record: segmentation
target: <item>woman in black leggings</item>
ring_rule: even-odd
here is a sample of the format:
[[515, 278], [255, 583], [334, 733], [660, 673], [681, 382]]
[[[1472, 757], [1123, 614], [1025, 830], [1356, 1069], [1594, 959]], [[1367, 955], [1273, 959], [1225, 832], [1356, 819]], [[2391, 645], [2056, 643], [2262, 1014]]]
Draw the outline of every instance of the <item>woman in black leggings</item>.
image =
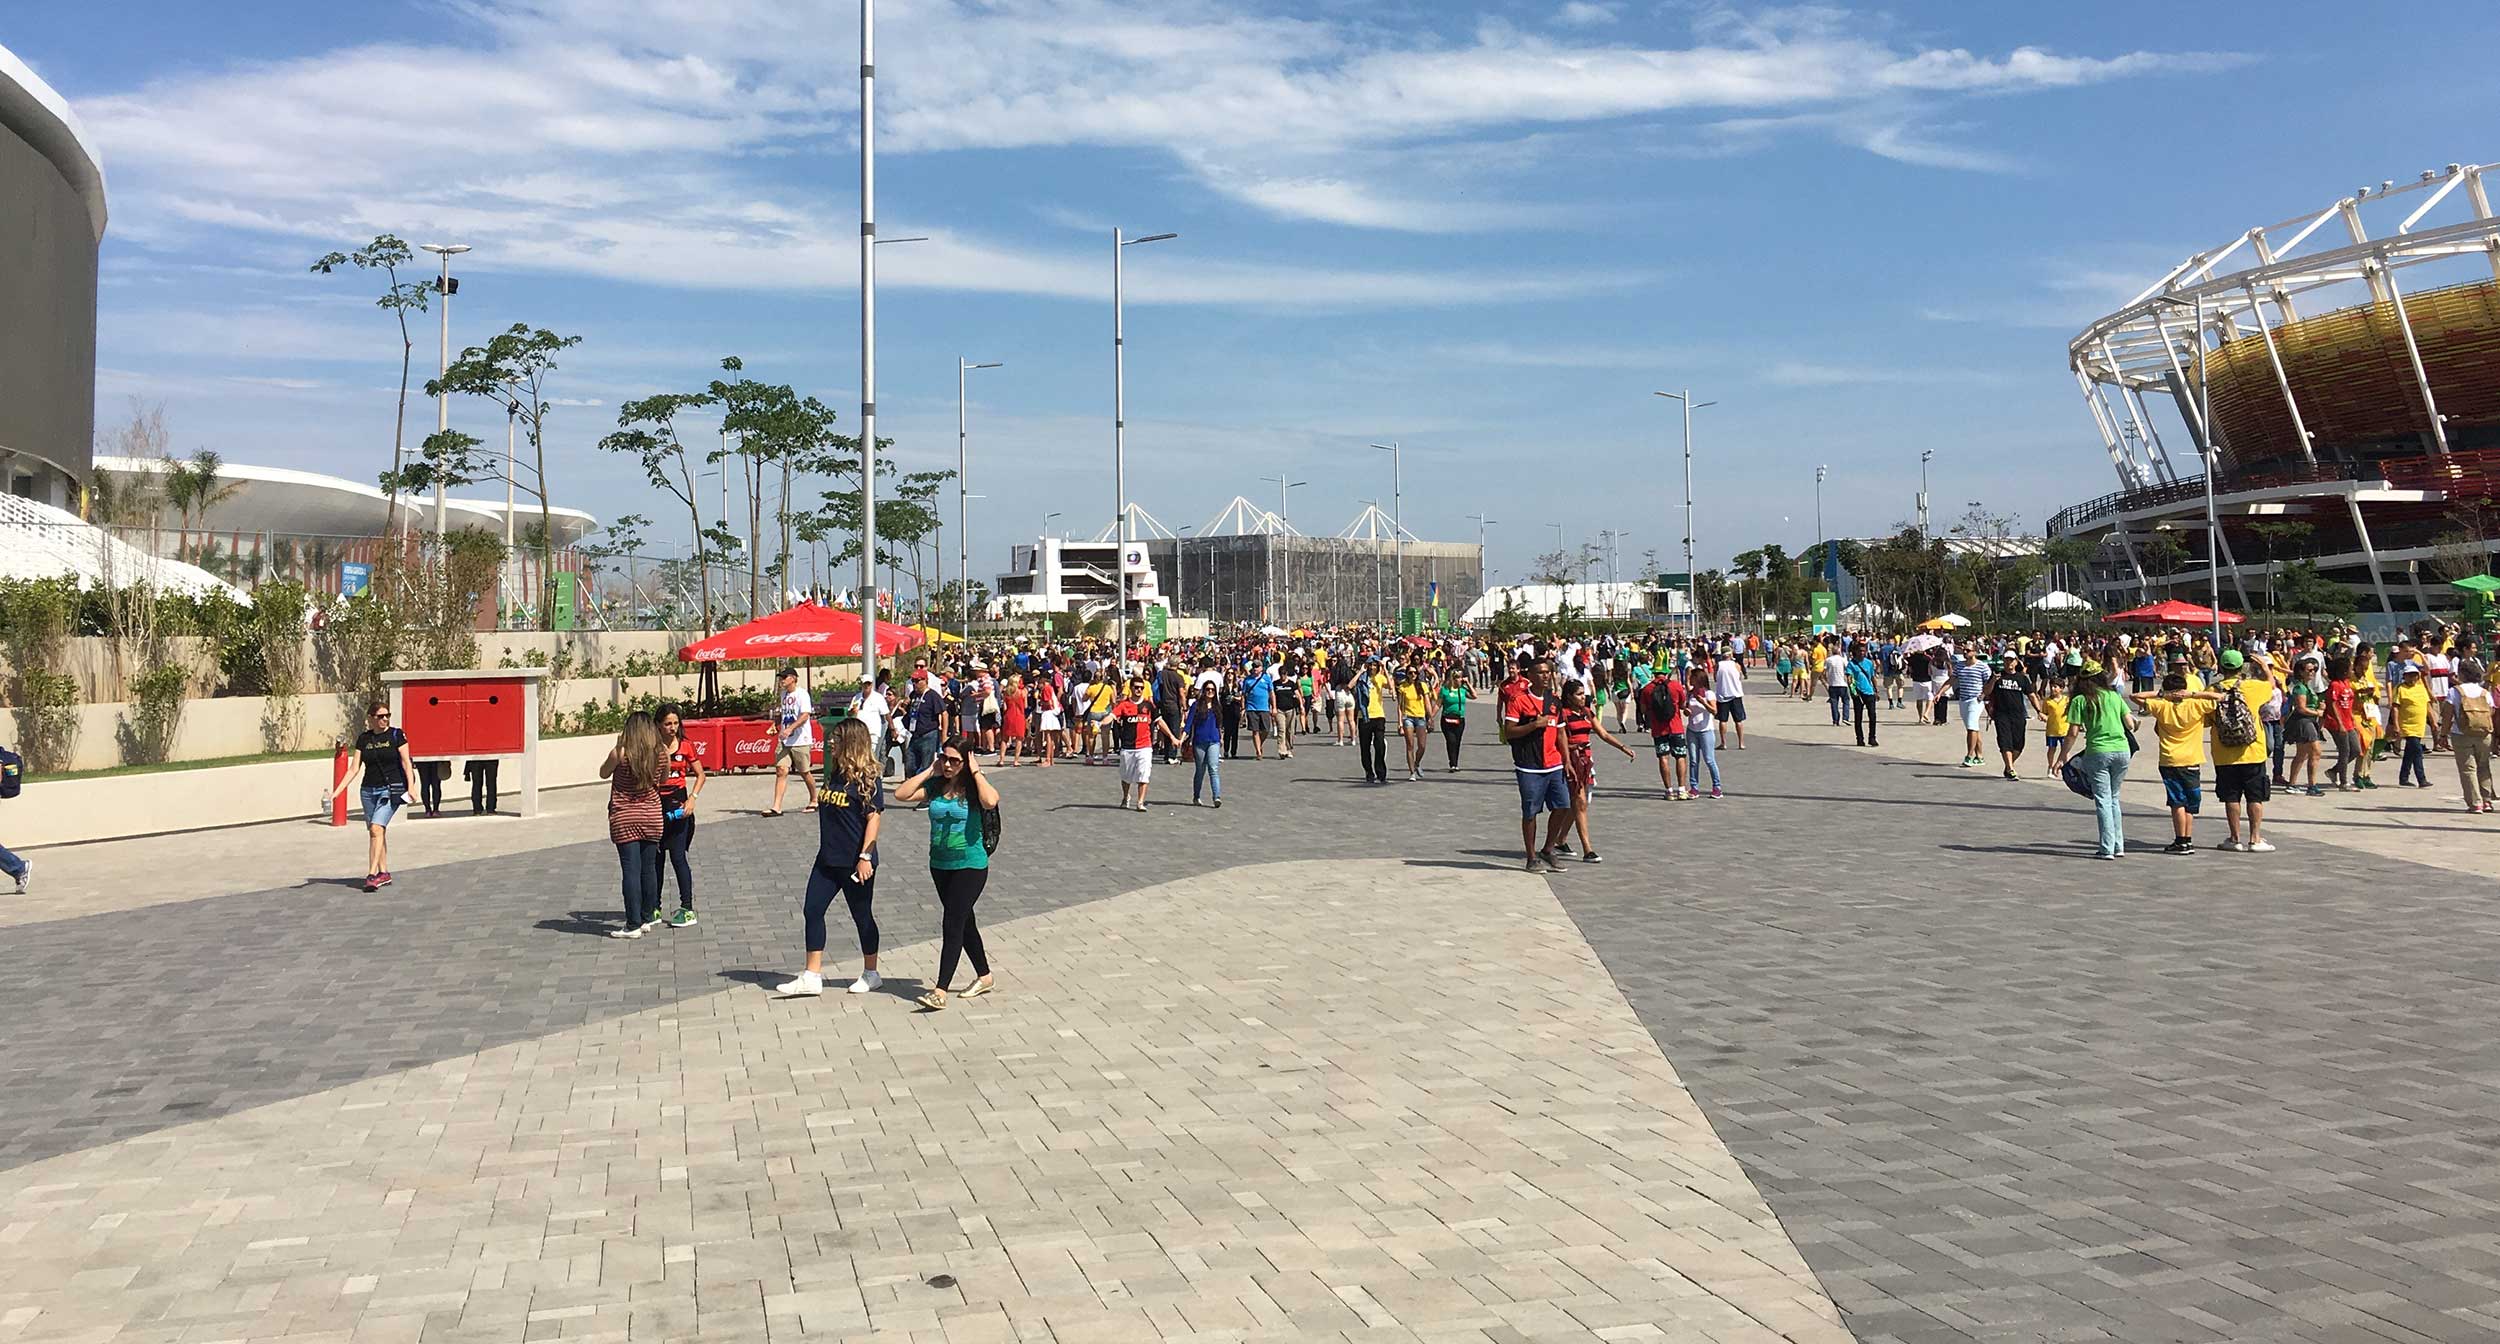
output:
[[897, 786], [898, 802], [927, 802], [930, 874], [943, 909], [940, 963], [934, 986], [917, 1001], [930, 1010], [944, 1009], [959, 958], [968, 956], [977, 979], [960, 994], [967, 999], [993, 992], [991, 972], [975, 916], [975, 907], [985, 887], [991, 851], [998, 839], [987, 820], [999, 807], [1000, 795], [980, 769], [971, 739], [961, 737], [942, 746], [928, 769]]
[[682, 709], [675, 704], [663, 705], [658, 719], [668, 763], [659, 789], [665, 817], [660, 854], [673, 870], [678, 894], [678, 909], [667, 921], [672, 928], [692, 927], [697, 923], [689, 855], [695, 824], [695, 803], [707, 780], [699, 753], [689, 750], [682, 737]]
[[816, 996], [824, 991], [822, 968], [827, 937], [826, 916], [837, 894], [846, 902], [858, 933], [863, 963], [862, 975], [849, 986], [850, 993], [870, 993], [883, 983], [877, 971], [878, 932], [873, 916], [874, 880], [883, 801], [881, 769], [864, 723], [849, 717], [833, 725], [822, 775], [815, 792], [814, 807], [820, 826], [819, 850], [805, 890], [803, 909], [805, 968], [798, 976], [775, 987], [784, 996]]

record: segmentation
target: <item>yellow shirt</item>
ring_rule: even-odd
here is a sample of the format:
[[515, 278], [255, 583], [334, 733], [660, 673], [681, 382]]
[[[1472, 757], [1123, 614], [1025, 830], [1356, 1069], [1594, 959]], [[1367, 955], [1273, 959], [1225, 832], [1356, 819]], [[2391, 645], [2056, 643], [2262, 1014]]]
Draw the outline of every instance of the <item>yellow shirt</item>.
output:
[[2417, 679], [2395, 688], [2393, 699], [2397, 735], [2405, 737], [2426, 737], [2430, 698], [2428, 689]]
[[2164, 767], [2200, 767], [2205, 761], [2204, 728], [2212, 717], [2213, 703], [2201, 700], [2174, 700], [2154, 696], [2144, 702], [2145, 712], [2154, 719], [2160, 744], [2159, 764]]
[[2053, 693], [2042, 697], [2041, 702], [2045, 717], [2044, 736], [2052, 742], [2070, 735], [2071, 729], [2066, 712], [2070, 697], [2062, 693]]
[[1427, 718], [1431, 712], [1430, 699], [1421, 681], [1410, 681], [1398, 684], [1398, 697], [1402, 716], [1409, 718]]
[[1367, 705], [1367, 718], [1381, 719], [1386, 717], [1388, 704], [1393, 700], [1396, 694], [1394, 683], [1386, 673], [1374, 674], [1369, 680], [1371, 689]]
[[[2212, 746], [2214, 763], [2218, 766], [2231, 765], [2264, 765], [2270, 759], [2265, 735], [2261, 729], [2255, 741], [2245, 746], [2232, 746], [2222, 743], [2217, 737]], [[2235, 688], [2249, 709], [2252, 720], [2262, 721], [2263, 712], [2273, 695], [2273, 682], [2263, 675], [2250, 675], [2239, 679]], [[2234, 688], [2227, 679], [2220, 688], [2226, 695]]]

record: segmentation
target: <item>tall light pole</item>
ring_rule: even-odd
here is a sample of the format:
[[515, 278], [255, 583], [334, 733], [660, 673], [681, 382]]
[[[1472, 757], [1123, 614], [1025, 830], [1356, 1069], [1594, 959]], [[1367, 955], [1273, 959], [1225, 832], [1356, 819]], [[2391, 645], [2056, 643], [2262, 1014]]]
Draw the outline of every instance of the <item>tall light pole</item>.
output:
[[1479, 539], [1479, 596], [1489, 592], [1491, 585], [1492, 572], [1486, 560], [1485, 529], [1491, 525], [1497, 525], [1498, 521], [1481, 514], [1472, 514], [1466, 516], [1478, 523]]
[[1290, 554], [1291, 542], [1289, 491], [1293, 486], [1308, 485], [1307, 481], [1289, 480], [1285, 474], [1260, 479], [1275, 483], [1280, 486], [1280, 508], [1279, 519], [1283, 529], [1275, 539], [1282, 546], [1284, 555], [1282, 588], [1283, 600], [1279, 605], [1283, 624], [1289, 628], [1292, 624]]
[[1818, 465], [1815, 470], [1815, 493], [1817, 546], [1822, 551], [1821, 564], [1827, 575], [1831, 572], [1833, 561], [1831, 550], [1824, 532], [1822, 501], [1822, 486], [1829, 470], [1828, 465]]
[[860, 439], [862, 493], [860, 575], [862, 632], [861, 679], [863, 688], [874, 688], [877, 658], [875, 565], [876, 543], [875, 510], [875, 268], [874, 181], [874, 0], [860, 0], [860, 310], [861, 418]]
[[1393, 569], [1396, 583], [1392, 585], [1396, 598], [1396, 610], [1402, 612], [1404, 584], [1403, 572], [1402, 477], [1402, 452], [1400, 443], [1394, 442], [1388, 444], [1372, 443], [1371, 448], [1391, 452], [1393, 457]]
[[[450, 273], [450, 257], [471, 251], [470, 245], [452, 244], [422, 244], [420, 249], [439, 256], [441, 265], [437, 288], [441, 303], [438, 369], [438, 434], [448, 429], [448, 388], [440, 386], [448, 368], [448, 330], [450, 302], [456, 288]], [[444, 486], [438, 475], [434, 490], [435, 528], [438, 538], [446, 531], [446, 508]]]
[[1692, 412], [1696, 409], [1717, 404], [1713, 402], [1694, 402], [1688, 389], [1682, 392], [1658, 392], [1654, 395], [1679, 401], [1682, 408], [1685, 499], [1685, 523], [1683, 543], [1686, 566], [1688, 615], [1697, 634], [1699, 622], [1694, 572], [1694, 519], [1692, 425]]
[[2199, 292], [2192, 304], [2172, 296], [2157, 296], [2156, 302], [2193, 309], [2193, 352], [2196, 356], [2198, 392], [2197, 437], [2203, 460], [2203, 487], [2208, 544], [2209, 608], [2212, 616], [2211, 639], [2218, 658], [2222, 644], [2218, 528], [2214, 481], [2219, 459], [2212, 419], [2206, 355], [2203, 295]]
[[1920, 536], [1923, 541], [1930, 530], [1930, 511], [1928, 481], [1928, 465], [1935, 455], [1934, 450], [1922, 450], [1920, 457], [1920, 488], [1916, 503], [1916, 514]]
[[1113, 290], [1114, 312], [1115, 434], [1115, 524], [1117, 593], [1116, 612], [1117, 662], [1124, 676], [1128, 655], [1126, 635], [1129, 588], [1126, 560], [1131, 531], [1125, 488], [1124, 269], [1124, 248], [1178, 238], [1177, 232], [1166, 232], [1133, 239], [1125, 238], [1121, 229], [1115, 226]]
[[969, 609], [970, 605], [968, 499], [975, 497], [968, 494], [968, 468], [967, 397], [968, 371], [1003, 367], [1003, 362], [970, 363], [959, 356], [959, 406], [958, 429], [959, 451], [958, 480], [959, 526], [959, 580], [961, 604], [961, 635], [969, 643]]

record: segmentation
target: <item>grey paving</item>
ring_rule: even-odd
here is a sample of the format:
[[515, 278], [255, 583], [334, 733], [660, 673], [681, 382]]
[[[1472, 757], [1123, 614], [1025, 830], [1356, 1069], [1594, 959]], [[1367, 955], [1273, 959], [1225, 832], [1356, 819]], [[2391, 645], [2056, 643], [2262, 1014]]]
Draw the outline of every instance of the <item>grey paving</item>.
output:
[[[1735, 797], [1717, 804], [1606, 796], [1600, 818], [1610, 863], [1554, 877], [1552, 887], [1863, 1341], [2500, 1339], [2500, 1205], [2489, 1174], [2500, 1139], [2500, 1009], [2493, 1006], [2494, 887], [2490, 880], [2312, 844], [2262, 856], [2158, 857], [2159, 818], [2134, 822], [2141, 854], [2117, 865], [2088, 861], [2080, 805], [2050, 791], [1853, 750], [1762, 739], [1726, 760]], [[808, 836], [790, 821], [730, 820], [706, 829], [704, 927], [628, 945], [590, 939], [611, 917], [612, 859], [604, 844], [409, 873], [383, 901], [344, 891], [276, 892], [20, 927], [0, 951], [0, 1006], [12, 1027], [0, 1074], [0, 1164], [15, 1165], [679, 1002], [788, 967]], [[1224, 812], [1117, 813], [1107, 771], [1013, 772], [1016, 828], [986, 911], [999, 922], [1225, 867], [1281, 859], [1408, 858], [1418, 869], [1510, 863], [1513, 796], [1493, 746], [1479, 743], [1471, 772], [1375, 790], [1351, 784], [1352, 753], [1319, 745], [1291, 765], [1237, 766]], [[925, 883], [908, 881], [889, 924], [928, 920]], [[1162, 797], [1185, 797], [1186, 780], [1167, 772]]]

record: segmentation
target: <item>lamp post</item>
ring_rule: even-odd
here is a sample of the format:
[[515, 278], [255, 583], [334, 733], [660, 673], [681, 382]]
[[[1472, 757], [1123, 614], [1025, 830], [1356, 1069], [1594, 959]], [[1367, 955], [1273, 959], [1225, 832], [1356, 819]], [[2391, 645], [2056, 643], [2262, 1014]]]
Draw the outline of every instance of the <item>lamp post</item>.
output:
[[1282, 527], [1275, 540], [1283, 547], [1282, 600], [1279, 605], [1284, 626], [1292, 627], [1290, 547], [1291, 535], [1289, 493], [1291, 487], [1309, 484], [1305, 481], [1291, 480], [1282, 474], [1275, 477], [1266, 477], [1261, 480], [1277, 483], [1280, 488], [1280, 507], [1279, 520]]
[[2208, 372], [2209, 360], [2204, 349], [2205, 327], [2203, 294], [2199, 293], [2192, 303], [2172, 296], [2157, 296], [2155, 302], [2192, 309], [2193, 315], [2192, 335], [2197, 363], [2197, 437], [2203, 461], [2203, 489], [2208, 546], [2209, 608], [2212, 616], [2211, 639], [2218, 659], [2222, 644], [2218, 528], [2214, 480], [2219, 461], [2212, 420]]
[[1833, 559], [1828, 541], [1824, 534], [1822, 499], [1822, 486], [1829, 470], [1828, 465], [1818, 465], [1815, 470], [1815, 495], [1817, 546], [1821, 553], [1821, 564], [1827, 575], [1832, 568]]
[[1923, 450], [1920, 454], [1920, 488], [1916, 502], [1916, 514], [1919, 532], [1922, 540], [1927, 536], [1930, 526], [1928, 475], [1928, 465], [1935, 455], [1934, 450]]
[[1479, 597], [1490, 592], [1492, 572], [1485, 559], [1485, 529], [1491, 525], [1498, 525], [1498, 521], [1481, 514], [1466, 515], [1478, 523], [1479, 539]]
[[[450, 301], [457, 288], [450, 275], [450, 257], [471, 251], [470, 245], [452, 244], [422, 244], [420, 249], [439, 256], [441, 264], [437, 287], [441, 301], [438, 370], [438, 433], [448, 429], [448, 388], [440, 386], [448, 368], [448, 329]], [[443, 481], [438, 476], [434, 490], [435, 529], [439, 539], [446, 530], [446, 505]]]
[[1682, 408], [1685, 499], [1685, 525], [1683, 543], [1686, 566], [1688, 615], [1692, 618], [1694, 631], [1698, 633], [1699, 619], [1694, 573], [1694, 502], [1692, 480], [1693, 457], [1692, 444], [1692, 412], [1696, 409], [1717, 404], [1713, 402], [1694, 402], [1688, 389], [1680, 393], [1658, 392], [1654, 395], [1679, 401]]
[[1398, 610], [1402, 612], [1404, 586], [1403, 563], [1402, 488], [1402, 453], [1400, 443], [1394, 442], [1387, 444], [1374, 443], [1369, 446], [1377, 450], [1390, 451], [1393, 457], [1393, 569], [1396, 582], [1393, 586]]
[[1126, 561], [1131, 528], [1125, 492], [1124, 263], [1125, 247], [1175, 239], [1179, 235], [1171, 231], [1128, 240], [1115, 226], [1113, 290], [1114, 314], [1115, 428], [1115, 569], [1117, 577], [1116, 620], [1116, 661], [1124, 674], [1129, 652], [1126, 636], [1129, 589]]
[[[1194, 525], [1178, 528], [1175, 539], [1175, 555], [1176, 565], [1175, 582], [1176, 590], [1172, 597], [1172, 614], [1181, 615], [1181, 603], [1185, 588], [1186, 548], [1179, 542], [1194, 533]], [[1209, 605], [1211, 618], [1214, 614], [1214, 603], [1212, 593]]]
[[961, 603], [961, 636], [969, 643], [969, 550], [968, 501], [975, 496], [967, 494], [968, 482], [967, 384], [969, 370], [1003, 367], [1003, 362], [970, 363], [959, 356], [959, 406], [958, 429], [959, 453], [958, 477], [959, 529], [959, 579]]
[[878, 239], [874, 221], [874, 0], [861, 0], [860, 17], [860, 359], [861, 363], [860, 444], [862, 487], [860, 585], [867, 595], [862, 602], [862, 685], [873, 686], [875, 678], [876, 640], [875, 581], [876, 534], [875, 513], [875, 247], [881, 243], [926, 241], [925, 237]]

